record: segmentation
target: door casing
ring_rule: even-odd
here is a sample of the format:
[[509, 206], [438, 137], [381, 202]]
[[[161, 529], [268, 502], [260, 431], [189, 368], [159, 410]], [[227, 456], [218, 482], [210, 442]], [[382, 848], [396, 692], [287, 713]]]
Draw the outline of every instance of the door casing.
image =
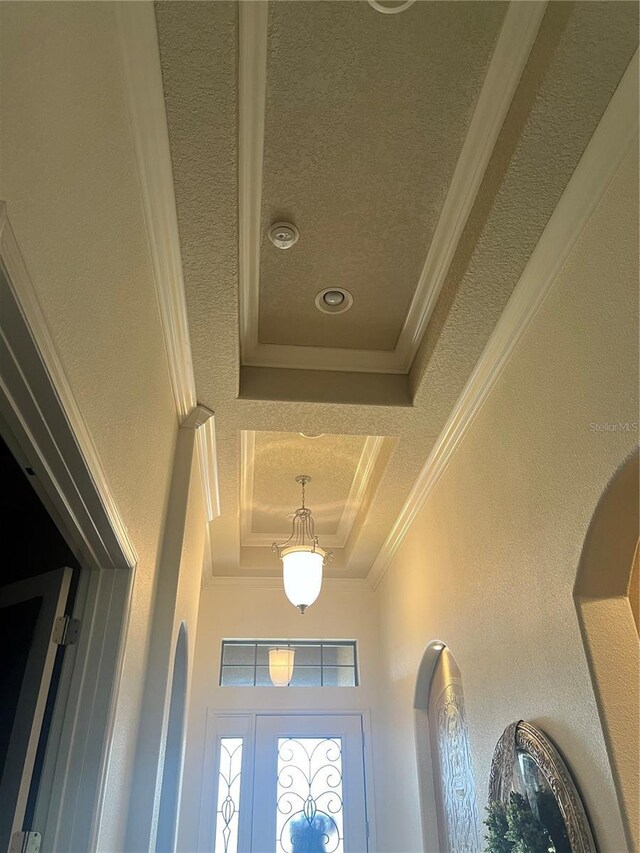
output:
[[36, 806], [33, 830], [42, 832], [42, 853], [95, 849], [106, 792], [111, 741], [123, 659], [122, 640], [129, 618], [133, 580], [138, 559], [112, 495], [99, 458], [67, 380], [7, 216], [6, 204], [0, 203], [0, 432], [19, 465], [32, 471], [31, 484], [82, 567], [73, 613], [81, 622], [80, 634], [72, 655], [65, 655]]
[[[201, 784], [201, 792], [197, 851], [211, 851], [215, 831], [217, 779], [218, 769], [218, 744], [220, 736], [242, 735], [245, 739], [244, 748], [252, 752], [255, 748], [256, 722], [258, 717], [328, 717], [356, 716], [362, 719], [365, 800], [369, 834], [368, 841], [368, 853], [377, 853], [377, 826], [376, 828], [371, 715], [369, 709], [337, 709], [333, 712], [320, 712], [308, 709], [298, 710], [275, 711], [250, 709], [230, 710], [208, 709], [207, 714]], [[241, 839], [251, 839], [251, 819], [254, 804], [253, 793], [253, 781], [247, 778], [248, 774], [243, 774], [241, 785]]]

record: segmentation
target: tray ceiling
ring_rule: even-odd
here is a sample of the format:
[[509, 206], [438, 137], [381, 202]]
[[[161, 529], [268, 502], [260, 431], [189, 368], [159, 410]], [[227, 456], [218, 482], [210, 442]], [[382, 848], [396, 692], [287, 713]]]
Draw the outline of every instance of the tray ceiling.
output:
[[[288, 516], [300, 503], [295, 474], [311, 474], [308, 497], [322, 535], [336, 542], [330, 578], [366, 578], [428, 456], [443, 439], [443, 430], [636, 49], [638, 5], [622, 2], [534, 3], [418, 2], [401, 15], [380, 15], [364, 2], [179, 2], [159, 0], [156, 15], [198, 401], [215, 412], [222, 515], [210, 524], [214, 576], [277, 576], [281, 568], [268, 543], [288, 534]], [[337, 284], [354, 292], [354, 308], [342, 316], [325, 317], [308, 306], [318, 290]], [[292, 219], [300, 228], [299, 244], [280, 252], [265, 241], [265, 227], [275, 218]], [[323, 434], [323, 439], [305, 439], [298, 433]]]
[[[311, 14], [306, 3], [269, 3], [267, 25], [262, 186], [260, 238], [257, 287], [259, 308], [258, 341], [271, 344], [394, 351], [426, 259], [426, 254], [506, 10], [506, 4], [468, 2], [418, 3], [410, 14], [396, 16], [392, 24], [363, 2], [317, 3]], [[313, 299], [320, 290], [331, 286], [346, 288], [354, 297], [353, 307], [344, 314], [328, 315], [318, 312]], [[270, 224], [285, 219], [294, 222], [300, 231], [300, 240], [288, 251], [276, 249], [267, 238]]]
[[295, 476], [305, 474], [312, 479], [307, 488], [307, 504], [313, 511], [316, 532], [325, 548], [344, 548], [370, 496], [372, 487], [381, 475], [382, 447], [390, 440], [375, 436], [349, 435], [322, 435], [308, 436], [297, 433], [243, 431], [241, 435], [241, 493], [240, 497], [241, 545], [251, 547], [271, 546], [274, 541], [282, 542], [290, 536], [292, 513], [300, 505], [301, 491]]

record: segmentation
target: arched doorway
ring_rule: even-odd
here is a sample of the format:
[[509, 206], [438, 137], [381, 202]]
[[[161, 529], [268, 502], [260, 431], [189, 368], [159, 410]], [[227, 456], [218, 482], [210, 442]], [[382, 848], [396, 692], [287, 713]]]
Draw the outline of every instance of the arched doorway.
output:
[[640, 756], [637, 734], [640, 705], [637, 688], [640, 665], [640, 646], [638, 640], [637, 571], [640, 505], [638, 485], [640, 472], [639, 455], [637, 450], [613, 476], [595, 509], [583, 546], [574, 591], [575, 603], [619, 803], [630, 850], [640, 850], [640, 835], [638, 795]]
[[[472, 769], [461, 673], [449, 648], [442, 643], [434, 642], [428, 647], [423, 657], [417, 680], [415, 708], [418, 713], [417, 723], [420, 730], [426, 723], [428, 743], [419, 755], [421, 775], [432, 774], [433, 786], [423, 778], [421, 788], [423, 798], [432, 790], [437, 820], [438, 849], [444, 853], [479, 853], [481, 846], [479, 837], [475, 787]], [[418, 741], [424, 739], [425, 731], [418, 731]], [[425, 827], [425, 842], [432, 833]]]
[[184, 718], [186, 695], [188, 654], [186, 626], [182, 622], [178, 634], [174, 662], [164, 764], [156, 841], [156, 853], [173, 853], [176, 847], [177, 818], [179, 806], [183, 756]]

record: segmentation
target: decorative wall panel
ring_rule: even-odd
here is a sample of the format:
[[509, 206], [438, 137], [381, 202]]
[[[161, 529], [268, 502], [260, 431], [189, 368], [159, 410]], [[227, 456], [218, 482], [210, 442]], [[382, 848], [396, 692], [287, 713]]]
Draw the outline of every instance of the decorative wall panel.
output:
[[442, 850], [452, 853], [479, 853], [481, 846], [478, 831], [478, 816], [462, 684], [459, 671], [449, 650], [444, 648], [435, 667], [430, 690], [428, 713], [440, 841]]

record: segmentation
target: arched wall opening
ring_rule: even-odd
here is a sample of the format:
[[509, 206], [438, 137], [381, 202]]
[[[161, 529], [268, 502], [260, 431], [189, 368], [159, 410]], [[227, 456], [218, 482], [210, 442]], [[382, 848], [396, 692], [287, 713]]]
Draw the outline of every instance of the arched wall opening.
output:
[[171, 687], [171, 691], [168, 723], [156, 841], [156, 853], [172, 853], [176, 848], [177, 818], [179, 808], [184, 749], [184, 731], [188, 662], [188, 649], [186, 623], [182, 622], [177, 636]]
[[426, 648], [417, 674], [414, 705], [424, 850], [438, 849], [443, 853], [463, 850], [473, 853], [481, 849], [479, 834], [475, 786], [471, 761], [468, 730], [461, 673], [449, 648], [442, 641], [433, 641]]
[[638, 695], [638, 680], [640, 669], [640, 651], [637, 622], [629, 595], [638, 595], [633, 587], [640, 529], [639, 474], [639, 455], [637, 449], [613, 476], [595, 509], [585, 540], [580, 559], [574, 591], [574, 599], [623, 821], [630, 850], [640, 850], [640, 837], [638, 792], [640, 781], [640, 750], [637, 736], [640, 719], [640, 703]]

